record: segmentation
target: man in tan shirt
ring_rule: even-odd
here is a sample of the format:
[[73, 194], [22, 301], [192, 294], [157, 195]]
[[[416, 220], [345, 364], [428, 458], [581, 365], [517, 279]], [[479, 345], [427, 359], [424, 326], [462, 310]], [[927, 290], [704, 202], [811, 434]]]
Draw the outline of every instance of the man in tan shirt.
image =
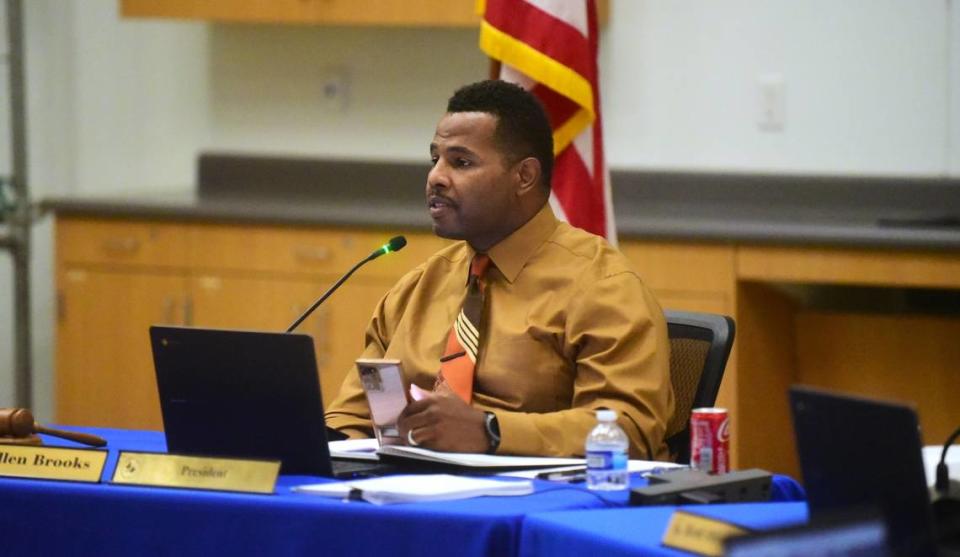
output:
[[[595, 423], [594, 410], [611, 407], [629, 438], [631, 458], [667, 458], [664, 431], [674, 405], [668, 367], [669, 350], [665, 320], [659, 305], [622, 254], [603, 239], [557, 220], [548, 204], [553, 158], [552, 132], [541, 104], [521, 87], [501, 81], [485, 81], [461, 88], [451, 98], [430, 146], [433, 167], [427, 176], [426, 199], [436, 235], [460, 241], [440, 251], [402, 278], [379, 303], [367, 331], [363, 357], [401, 359], [408, 383], [430, 392], [435, 384], [450, 328], [464, 301], [470, 262], [476, 253], [487, 253], [492, 261], [485, 275], [485, 303], [471, 404], [443, 388], [409, 404], [399, 420], [400, 434], [418, 445], [436, 450], [548, 456], [583, 455], [585, 438]], [[357, 374], [351, 371], [326, 414], [327, 425], [352, 437], [372, 436], [368, 406]]]

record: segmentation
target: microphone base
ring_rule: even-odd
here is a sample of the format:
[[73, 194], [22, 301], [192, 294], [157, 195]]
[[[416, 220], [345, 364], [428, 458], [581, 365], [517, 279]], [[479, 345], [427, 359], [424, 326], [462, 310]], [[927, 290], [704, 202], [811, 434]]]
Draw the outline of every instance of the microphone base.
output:
[[934, 494], [932, 504], [936, 527], [938, 545], [942, 555], [955, 555], [960, 556], [960, 482], [952, 479], [947, 494]]

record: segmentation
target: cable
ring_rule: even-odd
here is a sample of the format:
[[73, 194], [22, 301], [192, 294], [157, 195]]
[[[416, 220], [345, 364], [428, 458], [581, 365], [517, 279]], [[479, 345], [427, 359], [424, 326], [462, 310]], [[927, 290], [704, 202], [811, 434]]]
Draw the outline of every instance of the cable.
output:
[[570, 486], [559, 486], [535, 491], [522, 497], [529, 497], [545, 493], [556, 491], [574, 491], [592, 496], [599, 500], [607, 507], [617, 507], [617, 508], [626, 506], [626, 503], [607, 499], [596, 492], [585, 489], [582, 489]]

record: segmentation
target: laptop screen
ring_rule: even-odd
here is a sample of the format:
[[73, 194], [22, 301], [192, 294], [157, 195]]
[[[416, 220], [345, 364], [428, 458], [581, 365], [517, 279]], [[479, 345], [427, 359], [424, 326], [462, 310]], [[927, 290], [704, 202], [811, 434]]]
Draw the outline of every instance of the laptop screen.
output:
[[150, 333], [165, 433], [169, 453], [282, 460], [282, 472], [286, 474], [307, 474], [328, 476], [332, 474], [320, 388], [312, 339], [308, 335], [296, 334], [153, 326]]
[[885, 517], [889, 528], [889, 539], [896, 553], [916, 555], [933, 554], [933, 518], [923, 466], [919, 426], [915, 410], [904, 405], [836, 394], [805, 387], [792, 387], [789, 391], [799, 458], [812, 519], [856, 508], [875, 509]]

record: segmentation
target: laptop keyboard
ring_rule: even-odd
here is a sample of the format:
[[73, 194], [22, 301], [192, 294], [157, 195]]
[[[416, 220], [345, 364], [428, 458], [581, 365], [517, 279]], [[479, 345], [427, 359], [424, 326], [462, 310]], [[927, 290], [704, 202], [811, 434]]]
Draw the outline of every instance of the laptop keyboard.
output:
[[398, 468], [394, 465], [380, 462], [343, 459], [331, 459], [331, 465], [334, 477], [344, 479], [363, 477], [379, 476], [398, 472]]

